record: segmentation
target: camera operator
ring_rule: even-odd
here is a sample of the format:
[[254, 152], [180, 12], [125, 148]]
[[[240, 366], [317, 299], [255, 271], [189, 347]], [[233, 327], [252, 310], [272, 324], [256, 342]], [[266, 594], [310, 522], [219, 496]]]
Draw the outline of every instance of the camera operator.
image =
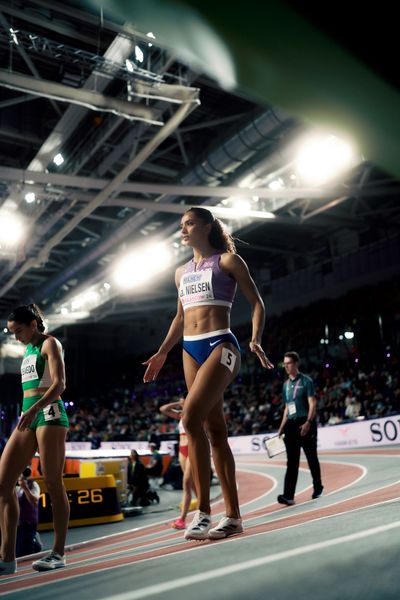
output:
[[39, 535], [37, 532], [38, 518], [38, 506], [40, 494], [40, 488], [37, 482], [31, 479], [31, 470], [28, 466], [18, 478], [17, 493], [20, 511], [17, 533], [16, 557], [33, 554], [41, 549], [41, 545]]

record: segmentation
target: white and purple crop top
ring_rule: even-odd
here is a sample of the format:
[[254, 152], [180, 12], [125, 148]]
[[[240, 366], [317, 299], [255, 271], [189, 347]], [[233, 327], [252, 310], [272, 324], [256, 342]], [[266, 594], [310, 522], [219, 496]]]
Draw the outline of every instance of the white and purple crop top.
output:
[[184, 265], [179, 287], [179, 297], [184, 311], [188, 308], [207, 305], [220, 306], [225, 306], [231, 308], [236, 291], [237, 286], [235, 280], [223, 272], [220, 267], [220, 260], [221, 254], [215, 254], [213, 256], [203, 259], [196, 265], [193, 259]]

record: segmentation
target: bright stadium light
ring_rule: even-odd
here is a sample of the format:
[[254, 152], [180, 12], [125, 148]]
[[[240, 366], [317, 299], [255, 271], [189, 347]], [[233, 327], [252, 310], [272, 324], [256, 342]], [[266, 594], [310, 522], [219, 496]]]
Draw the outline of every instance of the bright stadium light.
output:
[[56, 166], [60, 166], [64, 162], [64, 158], [62, 154], [60, 153], [59, 153], [54, 156], [53, 161]]
[[354, 332], [352, 331], [345, 331], [344, 333], [344, 337], [349, 340], [354, 338]]
[[10, 35], [12, 40], [14, 44], [18, 46], [19, 44], [19, 42], [17, 36], [18, 30], [14, 30], [13, 28], [9, 28]]
[[76, 311], [80, 309], [84, 306], [85, 302], [85, 300], [83, 294], [81, 294], [73, 299], [71, 302], [71, 309], [74, 311]]
[[1, 352], [0, 354], [2, 358], [20, 358], [25, 354], [25, 349], [21, 343], [9, 337], [6, 342], [2, 344], [1, 348]]
[[355, 164], [356, 158], [355, 154], [350, 144], [339, 139], [333, 135], [315, 137], [309, 139], [304, 144], [300, 150], [295, 161], [298, 173], [306, 183], [316, 185], [322, 184], [330, 180]]
[[11, 213], [7, 211], [0, 211], [0, 246], [12, 247], [18, 244], [22, 237], [24, 232], [24, 227], [23, 223], [21, 219], [18, 215]]
[[26, 202], [29, 204], [35, 202], [36, 196], [34, 192], [27, 192], [24, 197]]
[[134, 64], [131, 60], [127, 59], [125, 61], [126, 68], [129, 73], [133, 73], [135, 69], [135, 65]]
[[113, 278], [116, 283], [122, 288], [127, 289], [133, 289], [145, 283], [154, 276], [162, 272], [171, 265], [172, 257], [169, 249], [164, 244], [160, 243], [153, 246], [149, 246], [140, 251], [136, 250], [122, 258], [116, 265]]
[[[151, 32], [146, 33], [147, 37], [152, 38], [150, 39], [155, 39], [155, 35]], [[148, 45], [148, 47], [152, 47], [153, 44], [149, 42]]]
[[241, 215], [245, 216], [251, 209], [251, 205], [250, 201], [244, 198], [232, 198], [232, 204], [231, 202], [232, 211], [235, 215], [239, 216]]
[[135, 51], [135, 57], [138, 62], [143, 63], [144, 61], [144, 54], [141, 48], [137, 45], [135, 47], [134, 53]]
[[284, 183], [282, 179], [280, 178], [276, 178], [278, 179], [275, 179], [268, 184], [268, 188], [274, 191], [276, 191], [281, 189], [284, 187]]
[[98, 292], [94, 290], [90, 290], [84, 294], [84, 303], [87, 304], [96, 304], [99, 300], [100, 297]]
[[[84, 307], [86, 310], [97, 306], [101, 297], [99, 293], [96, 289], [92, 288], [81, 293], [75, 297], [71, 301], [71, 310], [74, 311], [80, 310]], [[63, 313], [61, 308], [62, 315], [68, 313]]]

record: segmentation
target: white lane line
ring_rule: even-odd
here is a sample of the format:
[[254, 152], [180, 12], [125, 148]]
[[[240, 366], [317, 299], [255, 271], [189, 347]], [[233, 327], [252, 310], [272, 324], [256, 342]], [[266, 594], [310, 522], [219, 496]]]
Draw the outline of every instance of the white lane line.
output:
[[[85, 565], [89, 566], [103, 560], [107, 561], [122, 557], [128, 553], [139, 554], [147, 554], [159, 549], [166, 550], [184, 542], [183, 532], [175, 532], [168, 530], [154, 533], [149, 536], [142, 536], [133, 540], [126, 540], [122, 543], [114, 543], [107, 547], [101, 546], [97, 549], [95, 548], [79, 548], [79, 544], [71, 547], [67, 547], [66, 550], [76, 550], [78, 545], [79, 553], [71, 556], [67, 566], [74, 567]], [[249, 469], [241, 469], [239, 471], [258, 475], [273, 482], [273, 490], [277, 487], [278, 483], [276, 479], [270, 475]], [[30, 577], [35, 576], [30, 565], [18, 569], [19, 577], [20, 582], [22, 579], [21, 574], [25, 571], [24, 575]], [[242, 507], [264, 498], [269, 493], [267, 492], [241, 505]], [[146, 534], [146, 529], [150, 525], [130, 530], [129, 532], [136, 533], [142, 528]], [[133, 542], [147, 543], [145, 545], [131, 547]], [[218, 520], [218, 515], [222, 515], [223, 513], [213, 514], [213, 521]], [[108, 536], [104, 536], [96, 540], [106, 541]], [[151, 537], [152, 539], [146, 540], [145, 537]], [[107, 549], [107, 554], [100, 554], [105, 551]], [[164, 524], [164, 520], [157, 524]], [[113, 534], [112, 537], [122, 534]]]
[[[147, 528], [170, 522], [169, 520], [143, 526], [129, 531], [133, 533], [139, 531], [144, 533], [133, 541], [147, 544], [131, 548], [132, 540], [127, 540], [122, 544], [115, 543], [105, 548], [101, 545], [96, 552], [96, 548], [83, 548], [71, 558], [72, 562], [68, 562], [71, 567], [81, 564], [89, 565], [100, 560], [111, 560], [129, 552], [133, 551], [137, 554], [147, 554], [159, 549], [167, 550], [182, 542], [184, 537], [178, 531], [175, 536], [171, 537], [171, 531], [167, 530], [145, 535]], [[243, 519], [246, 526], [251, 522], [266, 518], [268, 523], [272, 523], [286, 517], [291, 516], [284, 511], [279, 511], [251, 516], [251, 511], [248, 515], [244, 514]], [[367, 472], [364, 466], [357, 463], [335, 461], [335, 464], [350, 464], [361, 469], [362, 473], [356, 480], [327, 494], [326, 497], [349, 487], [363, 478]], [[297, 505], [292, 514], [298, 516], [305, 515], [313, 510], [315, 501], [309, 500]], [[248, 469], [240, 468], [239, 471], [253, 473], [274, 481], [274, 490], [277, 485], [277, 479], [268, 474]], [[354, 498], [361, 497], [370, 492], [365, 492], [356, 496], [352, 496], [348, 499], [340, 499], [322, 508], [328, 508]], [[34, 575], [31, 570], [28, 565], [19, 569], [20, 579], [23, 572], [26, 578], [30, 578]], [[271, 492], [267, 492], [242, 505], [241, 508], [261, 499]], [[264, 506], [265, 510], [276, 504], [276, 500]], [[218, 519], [223, 513], [213, 514], [213, 520]], [[301, 471], [309, 472], [307, 467], [300, 467]], [[107, 548], [115, 551], [101, 554]], [[307, 486], [298, 493], [302, 493], [312, 486]], [[72, 547], [72, 550], [79, 549], [79, 544]], [[221, 500], [216, 500], [211, 506], [217, 504]], [[108, 536], [104, 536], [101, 540], [106, 540]], [[125, 533], [113, 534], [111, 537]], [[279, 468], [278, 464], [272, 467]], [[386, 488], [393, 484], [387, 484]], [[263, 509], [254, 509], [258, 511]], [[343, 514], [349, 511], [344, 511]]]
[[400, 528], [400, 520], [389, 524], [372, 528], [359, 532], [339, 537], [334, 539], [316, 543], [286, 551], [280, 552], [274, 555], [250, 560], [243, 563], [220, 568], [194, 575], [183, 577], [175, 580], [157, 584], [140, 589], [112, 596], [109, 600], [137, 600], [154, 595], [163, 593], [199, 583], [204, 584], [205, 581], [223, 577], [245, 571], [293, 557], [298, 556], [365, 538], [386, 532], [392, 529]]
[[[269, 524], [287, 517], [294, 516], [306, 516], [312, 514], [312, 512], [328, 509], [340, 504], [349, 502], [380, 491], [392, 486], [400, 483], [400, 479], [396, 481], [372, 490], [363, 492], [357, 495], [346, 498], [339, 499], [332, 503], [322, 505], [317, 508], [314, 504], [315, 500], [309, 500], [293, 506], [289, 508], [285, 508], [280, 511], [252, 516], [251, 513], [243, 519], [245, 526], [251, 521], [266, 517], [269, 519], [265, 522]], [[341, 511], [335, 514], [346, 514], [353, 511], [355, 509], [350, 509]], [[307, 523], [320, 519], [318, 518], [312, 518], [307, 520]], [[331, 492], [325, 496], [326, 498], [336, 492]], [[283, 525], [281, 529], [286, 529], [287, 527]], [[374, 504], [364, 506], [376, 506]], [[300, 510], [296, 511], [297, 506]], [[365, 507], [358, 507], [361, 509]], [[327, 515], [328, 517], [334, 515]], [[376, 503], [380, 504], [381, 502]]]
[[[79, 556], [93, 553], [95, 544], [109, 540], [108, 547], [124, 548], [125, 545], [130, 545], [133, 540], [128, 540], [122, 544], [118, 544], [118, 538], [130, 534], [141, 532], [141, 536], [134, 539], [137, 541], [144, 541], [148, 538], [156, 537], [155, 541], [171, 535], [171, 531], [167, 529], [152, 533], [145, 534], [147, 529], [163, 525], [167, 525], [171, 522], [171, 518], [158, 521], [109, 535], [98, 537], [68, 545], [65, 549], [68, 554], [73, 551], [80, 550]], [[248, 457], [242, 460], [238, 465], [237, 471], [252, 473], [264, 477], [273, 481], [273, 487], [267, 492], [241, 505], [242, 508], [259, 501], [263, 499], [270, 494], [277, 488], [278, 482], [276, 478], [269, 474], [243, 467], [256, 464], [264, 467], [265, 466], [281, 469], [286, 469], [286, 464], [268, 464], [262, 460], [251, 462]], [[334, 461], [335, 464], [350, 464], [358, 467], [364, 471], [362, 475], [355, 481], [339, 489], [324, 495], [326, 496], [346, 488], [356, 483], [366, 475], [366, 468], [356, 463], [352, 463], [339, 461]], [[19, 574], [25, 570], [31, 575], [31, 564], [19, 567]], [[211, 508], [224, 500], [220, 497], [211, 502]], [[46, 555], [47, 551], [42, 552], [31, 556], [37, 558]], [[310, 470], [306, 467], [300, 467], [300, 470], [308, 473]], [[264, 509], [277, 503], [274, 501], [264, 507]], [[312, 486], [307, 486], [298, 493], [302, 493]], [[215, 518], [222, 515], [222, 512], [212, 516]], [[115, 538], [115, 543], [110, 541]], [[31, 557], [24, 557], [25, 560]], [[86, 551], [86, 546], [90, 546]], [[178, 539], [178, 533], [175, 538]], [[332, 463], [333, 461], [326, 461]]]
[[[268, 535], [276, 533], [280, 533], [284, 531], [316, 523], [330, 519], [334, 519], [340, 517], [345, 517], [353, 513], [357, 513], [383, 505], [397, 503], [400, 501], [400, 496], [391, 499], [378, 502], [368, 505], [332, 514], [319, 517], [315, 517], [309, 520], [284, 526], [280, 528], [263, 531], [257, 533], [253, 533], [250, 528], [245, 530], [249, 537], [255, 537]], [[233, 543], [239, 541], [241, 536], [233, 536], [229, 538], [220, 540], [218, 544], [223, 544], [229, 542]]]
[[[149, 543], [144, 546], [137, 547], [136, 550], [140, 553], [146, 554], [158, 549], [166, 550], [173, 547], [182, 540], [179, 536], [178, 532], [174, 538], [168, 540], [162, 539], [168, 536], [170, 532], [166, 531], [155, 534], [144, 535], [134, 540], [143, 542], [147, 538], [159, 535], [152, 540], [148, 540]], [[89, 565], [102, 559], [106, 560], [115, 558], [120, 555], [136, 549], [124, 548], [125, 542], [123, 545], [113, 544], [111, 548], [116, 546], [115, 551], [103, 555], [92, 557], [94, 550], [87, 550], [79, 553], [78, 556], [74, 556], [75, 561], [68, 564], [72, 567], [82, 562]], [[258, 520], [264, 517], [268, 518], [268, 523], [272, 523], [288, 516], [288, 514], [283, 515], [282, 513], [287, 511], [280, 511], [278, 512], [257, 515], [253, 517], [244, 515], [244, 520], [246, 524], [254, 520]], [[346, 465], [350, 464], [356, 466], [362, 470], [362, 474], [354, 481], [327, 494], [326, 497], [336, 493], [352, 485], [365, 477], [367, 470], [364, 466], [357, 463], [353, 463], [338, 461], [333, 464], [342, 464]], [[352, 496], [346, 499], [340, 499], [335, 502], [324, 506], [323, 508], [328, 508], [349, 500], [361, 497], [372, 492], [380, 490], [400, 482], [400, 480], [391, 483], [370, 492], [363, 492], [356, 496]], [[295, 512], [296, 516], [305, 515], [313, 510], [310, 503], [314, 504], [314, 501], [310, 500], [297, 505], [300, 509], [304, 507], [306, 510], [300, 510]], [[26, 579], [31, 578], [33, 574], [30, 565], [19, 569], [20, 574], [19, 579]], [[145, 534], [147, 528], [164, 523], [169, 521], [162, 521], [160, 522], [147, 525], [128, 531], [133, 532], [141, 531]], [[253, 472], [259, 475], [263, 475], [268, 478], [275, 480], [272, 476], [255, 471], [248, 471]], [[311, 519], [307, 522], [331, 517], [331, 514], [326, 517], [320, 517], [315, 519]], [[337, 514], [345, 514], [359, 509], [352, 509], [349, 511], [344, 511]], [[128, 532], [122, 532], [109, 537], [119, 536]], [[263, 508], [267, 508], [277, 503], [273, 502]], [[300, 467], [300, 470], [308, 471], [307, 467]], [[264, 496], [264, 494], [249, 502], [250, 503]], [[233, 541], [241, 538], [230, 538], [229, 541]], [[279, 465], [269, 465], [272, 467], [279, 468]], [[291, 528], [292, 525], [281, 528], [284, 529]], [[104, 547], [100, 547], [98, 551], [104, 551]], [[104, 536], [97, 539], [106, 539], [108, 536]], [[127, 541], [126, 545], [130, 545], [131, 541]], [[307, 486], [302, 492], [312, 486]], [[242, 472], [248, 470], [241, 468]], [[215, 500], [215, 504], [219, 502], [219, 500]], [[183, 551], [193, 550], [189, 548]], [[215, 518], [219, 515], [212, 515]], [[169, 545], [168, 542], [174, 542]], [[27, 572], [22, 575], [25, 570]], [[149, 560], [145, 558], [142, 560]], [[303, 524], [301, 523], [294, 526]], [[194, 550], [199, 548], [195, 547]]]
[[[341, 455], [345, 457], [349, 456], [362, 457], [369, 457], [367, 456], [376, 457], [399, 458], [399, 444], [394, 444], [394, 445], [390, 448], [380, 449], [376, 448], [366, 449], [354, 449], [354, 451], [328, 450], [318, 452], [319, 456], [327, 457], [327, 458], [336, 456]], [[396, 452], [390, 452], [390, 450], [392, 448]], [[385, 452], [389, 452], [388, 454], [385, 454]]]
[[328, 464], [343, 465], [348, 465], [358, 467], [361, 471], [361, 475], [357, 479], [353, 480], [349, 483], [331, 492], [326, 495], [330, 495], [346, 489], [358, 483], [366, 476], [368, 472], [368, 468], [361, 464], [347, 461], [338, 461], [320, 461], [323, 462], [327, 462]]
[[[166, 531], [141, 536], [134, 540], [139, 542], [148, 541], [146, 545], [133, 548], [128, 548], [132, 544], [132, 540], [127, 541], [122, 544], [112, 544], [110, 549], [114, 548], [114, 552], [93, 556], [95, 549], [84, 549], [72, 558], [72, 562], [68, 562], [71, 567], [79, 565], [78, 563], [89, 565], [100, 560], [110, 560], [133, 551], [138, 554], [146, 554], [158, 549], [168, 550], [183, 541], [178, 532], [172, 539], [170, 531]], [[272, 523], [290, 515], [282, 513], [283, 511], [252, 516], [250, 511], [248, 518], [244, 513], [244, 520], [245, 524], [267, 517], [268, 523]], [[362, 473], [356, 480], [339, 489], [325, 495], [328, 496], [348, 487], [361, 480], [366, 475], [367, 471], [365, 467], [357, 463], [352, 463], [339, 461], [335, 461], [335, 464], [350, 464], [361, 469]], [[304, 515], [313, 510], [311, 503], [314, 505], [314, 501], [310, 500], [297, 505], [301, 509], [293, 513], [297, 516]], [[19, 579], [25, 579], [32, 578], [32, 571], [30, 565], [19, 569], [20, 576]], [[271, 479], [277, 484], [277, 479], [270, 475], [247, 469], [240, 468], [241, 471], [254, 473]], [[140, 529], [145, 534], [148, 527], [168, 522], [169, 521], [162, 521], [137, 528], [129, 531], [136, 532]], [[269, 494], [267, 493], [257, 497], [242, 506], [242, 507], [252, 503]], [[333, 503], [324, 506], [323, 508], [328, 508], [347, 500], [340, 499]], [[355, 496], [351, 496], [348, 500], [355, 498], [364, 496], [368, 491]], [[265, 509], [277, 503], [273, 502], [264, 507]], [[212, 516], [215, 520], [222, 513], [217, 514]], [[308, 471], [307, 467], [300, 467], [300, 470]], [[97, 552], [105, 551], [105, 548], [100, 547]], [[216, 500], [212, 505], [217, 504], [221, 500]], [[305, 491], [312, 486], [307, 486], [303, 491]], [[284, 530], [292, 526], [285, 526]], [[269, 465], [278, 468], [278, 465]], [[341, 514], [352, 511], [343, 511]], [[387, 484], [384, 488], [393, 484]], [[127, 532], [112, 535], [120, 535]], [[24, 576], [20, 577], [25, 570]], [[316, 520], [311, 518], [310, 522]], [[107, 535], [102, 538], [106, 539]], [[234, 542], [234, 539], [229, 540]], [[305, 510], [302, 510], [303, 506]], [[257, 511], [262, 509], [256, 509]]]
[[[151, 552], [158, 549], [165, 549], [172, 548], [179, 543], [184, 542], [183, 532], [178, 532], [174, 533], [171, 529], [162, 530], [157, 532], [146, 534], [146, 529], [152, 527], [170, 523], [172, 519], [168, 519], [125, 531], [109, 536], [104, 536], [75, 544], [66, 547], [67, 559], [70, 552], [78, 550], [80, 552], [69, 558], [73, 561], [68, 563], [69, 566], [76, 566], [83, 563], [88, 565], [101, 559], [113, 559], [128, 552], [135, 550], [139, 553]], [[101, 546], [97, 549], [94, 547], [85, 548], [89, 543], [101, 541], [107, 542], [107, 537], [112, 538], [130, 533], [136, 533], [140, 531], [145, 535], [132, 539], [124, 540], [122, 543], [117, 540], [113, 543], [105, 547]], [[278, 483], [276, 478], [266, 473], [262, 473], [254, 470], [241, 468], [240, 471], [257, 475], [272, 481], [272, 490], [276, 489]], [[22, 574], [31, 577], [35, 575], [32, 571], [30, 564], [18, 567], [19, 580], [22, 580]], [[241, 505], [243, 507], [263, 499], [270, 493], [266, 492]], [[107, 549], [111, 550], [114, 548], [113, 552], [98, 556], [92, 556]], [[132, 548], [133, 541], [141, 543], [147, 542], [145, 546], [143, 545]], [[224, 512], [213, 515], [213, 520], [217, 520]], [[211, 508], [223, 500], [217, 499], [211, 504]], [[40, 556], [44, 556], [47, 552], [43, 552], [37, 555], [32, 555], [32, 559]], [[24, 557], [24, 563], [28, 559]], [[171, 545], [167, 542], [173, 542]]]
[[[250, 521], [259, 519], [264, 517], [268, 517], [268, 522], [272, 522], [279, 520], [285, 516], [290, 516], [287, 514], [283, 515], [282, 511], [267, 512], [252, 516], [253, 512], [261, 511], [263, 509], [255, 509], [255, 510], [243, 515], [243, 520], [247, 523]], [[361, 464], [355, 463], [342, 462], [338, 461], [333, 464], [344, 464], [358, 467], [361, 471], [360, 476], [356, 479], [345, 485], [330, 492], [324, 494], [325, 498], [335, 494], [352, 486], [362, 480], [368, 472], [366, 468]], [[298, 515], [305, 514], [315, 509], [315, 500], [304, 500], [299, 504], [295, 505], [295, 507], [291, 507], [291, 511], [295, 510], [294, 514]], [[340, 499], [331, 504], [325, 505], [321, 508], [326, 508], [350, 499], [356, 497], [362, 496], [369, 492], [364, 492], [356, 496], [350, 496], [350, 498]], [[264, 506], [264, 510], [277, 504], [275, 500]], [[298, 495], [306, 491], [313, 486], [309, 485], [297, 492]], [[301, 467], [298, 469], [309, 473], [309, 469], [306, 467]], [[295, 509], [300, 508], [300, 510]]]
[[[101, 572], [112, 571], [126, 567], [131, 569], [133, 564], [140, 564], [151, 561], [159, 561], [162, 559], [172, 559], [181, 554], [203, 550], [210, 551], [213, 546], [205, 546], [199, 543], [199, 545], [186, 549], [178, 551], [172, 554], [167, 554], [159, 556], [146, 557], [132, 563], [122, 564], [110, 566], [102, 566]], [[78, 578], [83, 577], [95, 576], [98, 571], [75, 574], [68, 576], [68, 569], [62, 572], [67, 576], [56, 580], [45, 581], [39, 581], [35, 578], [34, 582], [30, 585], [25, 587], [1, 593], [0, 587], [0, 596], [4, 596], [23, 591], [27, 591], [48, 585], [65, 583]], [[400, 497], [383, 501], [369, 506], [353, 509], [347, 513], [340, 513], [317, 518], [306, 522], [297, 523], [284, 529], [290, 529], [308, 525], [314, 522], [338, 517], [351, 512], [356, 512], [382, 505], [400, 501]], [[219, 540], [218, 545], [222, 544], [240, 542], [243, 538], [240, 536], [234, 536], [220, 541]], [[281, 530], [273, 530], [251, 534], [251, 537], [255, 537], [264, 536], [280, 532]], [[3, 580], [4, 583], [10, 583], [16, 581], [16, 577]], [[107, 597], [107, 600], [120, 600], [117, 595], [112, 597]], [[79, 566], [70, 564], [71, 568]], [[350, 534], [354, 536], [359, 534]], [[38, 577], [37, 573], [34, 574]]]

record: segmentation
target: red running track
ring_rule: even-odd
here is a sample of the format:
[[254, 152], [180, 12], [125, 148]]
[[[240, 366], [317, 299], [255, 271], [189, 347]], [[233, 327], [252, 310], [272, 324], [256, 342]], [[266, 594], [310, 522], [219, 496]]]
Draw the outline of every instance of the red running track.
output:
[[[196, 551], [208, 545], [237, 543], [256, 535], [289, 528], [335, 515], [345, 514], [360, 508], [377, 505], [400, 497], [400, 482], [396, 480], [397, 468], [393, 469], [393, 482], [370, 489], [360, 488], [359, 484], [368, 471], [368, 467], [343, 460], [363, 457], [367, 460], [372, 457], [391, 461], [400, 454], [400, 449], [391, 448], [384, 451], [378, 449], [321, 453], [325, 496], [323, 505], [310, 501], [310, 486], [306, 487], [296, 495], [296, 513], [289, 507], [283, 507], [275, 502], [275, 498], [268, 503], [268, 495], [274, 491], [275, 480], [271, 473], [276, 472], [284, 473], [285, 461], [275, 460], [267, 463], [264, 457], [247, 457], [238, 459], [238, 479], [241, 505], [244, 509], [245, 531], [243, 535], [219, 541], [191, 542], [183, 541], [181, 532], [172, 531], [166, 523], [158, 523], [120, 534], [112, 535], [68, 548], [68, 567], [53, 572], [37, 573], [31, 570], [31, 559], [18, 560], [18, 573], [0, 578], [0, 596], [14, 592], [50, 585], [78, 577], [156, 558]], [[212, 506], [214, 515], [223, 509], [223, 503], [219, 500]], [[253, 465], [265, 467], [266, 473], [249, 470]], [[262, 500], [263, 506], [254, 508]]]

